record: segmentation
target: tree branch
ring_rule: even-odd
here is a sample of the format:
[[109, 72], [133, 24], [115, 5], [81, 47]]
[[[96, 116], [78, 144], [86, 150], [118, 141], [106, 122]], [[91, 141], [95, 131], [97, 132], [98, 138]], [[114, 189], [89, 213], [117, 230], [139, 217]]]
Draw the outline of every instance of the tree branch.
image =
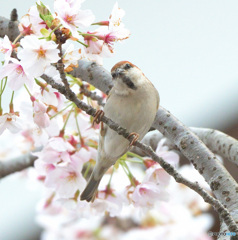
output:
[[11, 174], [16, 172], [21, 171], [29, 167], [34, 165], [34, 161], [38, 158], [30, 153], [26, 153], [28, 154], [24, 154], [16, 158], [8, 160], [2, 161], [0, 161], [0, 179]]
[[[190, 127], [190, 130], [199, 137], [202, 141], [213, 153], [217, 154], [223, 158], [225, 160], [229, 160], [235, 164], [238, 165], [238, 141], [222, 132], [217, 130], [205, 128], [200, 128]], [[151, 146], [154, 150], [156, 148], [159, 141], [164, 137], [160, 132], [156, 131], [151, 131], [144, 137], [142, 141], [146, 144]], [[168, 139], [166, 139], [165, 144], [165, 145], [169, 146], [170, 149], [178, 150], [178, 148]], [[134, 149], [135, 152], [139, 154], [143, 154], [140, 149]]]
[[100, 106], [104, 106], [105, 104], [103, 103], [104, 99], [98, 95], [96, 94], [98, 93], [93, 92], [88, 90], [85, 85], [81, 85], [83, 86], [80, 86], [80, 93], [82, 93], [87, 97], [91, 98], [92, 100], [97, 101], [97, 102]]
[[18, 13], [14, 14], [15, 9], [14, 8], [11, 14], [11, 18], [12, 20], [7, 19], [3, 17], [0, 17], [0, 37], [3, 38], [6, 34], [9, 38], [11, 42], [12, 41], [13, 42], [20, 33], [18, 29], [18, 25], [19, 23], [15, 17], [14, 15], [15, 15]]

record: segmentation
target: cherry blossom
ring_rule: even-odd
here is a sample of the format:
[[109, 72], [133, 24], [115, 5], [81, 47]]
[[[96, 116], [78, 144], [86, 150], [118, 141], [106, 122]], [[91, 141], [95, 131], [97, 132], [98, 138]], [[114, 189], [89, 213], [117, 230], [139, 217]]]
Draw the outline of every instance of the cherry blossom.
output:
[[18, 26], [20, 32], [23, 36], [30, 35], [35, 33], [33, 29], [32, 24], [30, 21], [29, 14], [27, 14], [22, 17]]
[[8, 36], [5, 35], [3, 39], [4, 40], [0, 39], [0, 52], [2, 52], [5, 56], [4, 55], [5, 61], [4, 65], [8, 64], [9, 61], [13, 50], [13, 48], [12, 44], [9, 39]]
[[[31, 7], [28, 12], [27, 16], [29, 17], [29, 21], [32, 25], [32, 28], [34, 32], [34, 34], [38, 35], [42, 35], [41, 34], [40, 30], [43, 28], [48, 28], [46, 24], [40, 17], [39, 10], [38, 12], [37, 5], [36, 7], [35, 5]], [[49, 9], [49, 8], [47, 5], [46, 7]]]
[[72, 8], [80, 8], [81, 7], [81, 3], [82, 3], [86, 0], [61, 0], [67, 2], [70, 6]]
[[95, 18], [91, 10], [80, 10], [79, 7], [74, 5], [75, 1], [67, 1], [69, 2], [62, 0], [55, 0], [54, 4], [54, 8], [56, 12], [57, 16], [60, 20], [64, 27], [68, 28], [73, 33], [71, 34], [75, 37], [79, 39], [78, 28], [82, 28], [90, 26], [93, 22]]
[[130, 34], [130, 31], [124, 27], [124, 25], [122, 22], [122, 18], [124, 17], [125, 13], [126, 12], [122, 9], [118, 7], [118, 3], [116, 2], [114, 6], [110, 16], [109, 19], [109, 26], [108, 26], [111, 33], [116, 36], [118, 40], [122, 40], [128, 38]]
[[22, 64], [26, 72], [32, 76], [37, 77], [43, 74], [46, 68], [52, 63], [56, 63], [60, 58], [58, 54], [59, 54], [59, 50], [57, 49], [57, 45], [52, 41], [47, 41], [44, 39], [39, 39], [35, 36], [27, 36], [21, 40], [20, 43], [23, 48], [18, 54], [18, 57], [22, 60]]
[[50, 124], [50, 119], [47, 113], [46, 114], [47, 107], [42, 103], [38, 101], [34, 101], [34, 105], [33, 110], [34, 111], [33, 118], [35, 123], [40, 127], [45, 128], [49, 126]]
[[57, 97], [57, 96], [54, 91], [55, 91], [50, 85], [42, 84], [41, 90], [40, 92], [38, 91], [34, 93], [34, 97], [41, 101], [47, 105], [50, 105], [57, 106], [59, 103], [58, 99], [60, 99], [60, 96]]
[[158, 144], [158, 145], [155, 152], [156, 152], [156, 154], [160, 157], [161, 157], [167, 162], [173, 165], [174, 166], [176, 166], [178, 164], [179, 160], [179, 156], [176, 152], [172, 151], [169, 151], [169, 150], [168, 146], [164, 146], [164, 144], [166, 140], [167, 139], [162, 139]]
[[25, 72], [23, 67], [19, 61], [17, 59], [11, 58], [11, 63], [8, 64], [4, 66], [0, 69], [0, 79], [7, 76], [8, 78], [8, 85], [13, 91], [17, 90], [23, 86], [25, 83], [28, 87], [32, 88], [34, 83], [34, 81], [33, 77], [32, 77]]
[[171, 177], [160, 165], [156, 163], [156, 164], [152, 166], [146, 170], [146, 174], [144, 179], [143, 182], [145, 182], [149, 181], [154, 183], [160, 186], [160, 187], [164, 187], [168, 186], [168, 185], [170, 181]]
[[19, 117], [18, 113], [6, 113], [0, 116], [0, 136], [6, 128], [7, 129], [11, 132], [14, 133], [15, 133], [19, 132], [22, 128], [22, 124]]
[[47, 66], [45, 70], [45, 74], [50, 77], [53, 78], [56, 83], [62, 83], [62, 81], [60, 77], [59, 71], [57, 71], [57, 70], [54, 66], [50, 65], [51, 66]]
[[63, 62], [65, 66], [65, 68], [69, 67], [70, 65], [73, 66], [77, 66], [77, 63], [78, 61], [81, 57], [79, 53], [80, 53], [80, 49], [75, 50], [74, 47], [75, 46], [71, 43], [72, 44], [64, 44], [63, 47]]
[[46, 24], [40, 17], [39, 11], [37, 10], [37, 6], [32, 6], [28, 11], [28, 13], [21, 18], [18, 28], [19, 28], [19, 30], [24, 36], [33, 34], [38, 36], [42, 36], [41, 31], [42, 28], [48, 28]]
[[145, 182], [136, 186], [136, 187], [132, 195], [132, 202], [133, 202], [135, 206], [144, 207], [153, 207], [155, 203], [159, 201], [160, 200], [164, 201], [168, 200], [168, 195], [166, 191], [158, 185], [152, 182]]
[[78, 190], [82, 191], [86, 185], [86, 181], [83, 177], [81, 173], [82, 168], [83, 164], [79, 159], [74, 159], [66, 166], [61, 167], [61, 166], [56, 167], [54, 170], [49, 172], [46, 177], [45, 184], [46, 186], [54, 189], [60, 197], [67, 198], [74, 197], [75, 194], [77, 190]]
[[71, 152], [75, 150], [72, 146], [72, 145], [65, 141], [60, 137], [51, 137], [48, 142], [42, 151], [33, 154], [39, 157], [38, 158], [45, 162], [50, 163], [66, 162], [66, 163], [71, 161], [70, 155], [70, 151]]
[[100, 27], [93, 32], [87, 32], [87, 34], [83, 34], [86, 46], [87, 45], [89, 46], [85, 48], [86, 57], [92, 60], [95, 60], [97, 63], [102, 64], [102, 58], [107, 57], [111, 57], [114, 51], [114, 43], [118, 41], [121, 41], [128, 38], [130, 34], [130, 31], [124, 28], [124, 24], [121, 23], [121, 19], [124, 15], [125, 14], [124, 10], [118, 8], [118, 4], [116, 3], [113, 8], [112, 12], [109, 18], [109, 21], [100, 22], [95, 24], [101, 25], [105, 25], [101, 27]]

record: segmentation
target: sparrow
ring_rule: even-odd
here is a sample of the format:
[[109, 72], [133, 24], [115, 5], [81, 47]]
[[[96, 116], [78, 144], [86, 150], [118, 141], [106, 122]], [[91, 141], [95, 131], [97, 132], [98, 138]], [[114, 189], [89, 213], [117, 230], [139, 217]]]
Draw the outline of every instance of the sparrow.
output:
[[[130, 135], [134, 135], [134, 139], [130, 144], [129, 140], [120, 135], [116, 132], [105, 125], [101, 125], [97, 156], [96, 164], [87, 184], [87, 185], [80, 197], [81, 200], [94, 201], [100, 181], [107, 170], [116, 163], [116, 161], [128, 151], [136, 140], [141, 140], [150, 128], [155, 118], [159, 105], [160, 98], [158, 92], [151, 82], [147, 79], [141, 70], [133, 64], [127, 61], [120, 61], [111, 68], [111, 73], [114, 84], [109, 94], [103, 111], [105, 116], [109, 118], [131, 133]], [[102, 111], [96, 116], [98, 117], [101, 115]]]

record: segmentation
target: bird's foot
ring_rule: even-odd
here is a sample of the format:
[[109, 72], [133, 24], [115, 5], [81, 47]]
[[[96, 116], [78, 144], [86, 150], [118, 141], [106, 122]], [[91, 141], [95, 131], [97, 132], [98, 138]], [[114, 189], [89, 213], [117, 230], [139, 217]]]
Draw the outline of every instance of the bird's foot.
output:
[[130, 147], [134, 145], [135, 143], [139, 138], [139, 134], [138, 134], [134, 132], [133, 132], [129, 134], [128, 139], [132, 136], [134, 136], [132, 140], [130, 142], [130, 146], [129, 144]]
[[[97, 110], [92, 124], [94, 125], [95, 123], [98, 124], [101, 122], [102, 117], [104, 116], [104, 112], [101, 110]], [[101, 123], [102, 125], [101, 127], [103, 128], [103, 123]]]

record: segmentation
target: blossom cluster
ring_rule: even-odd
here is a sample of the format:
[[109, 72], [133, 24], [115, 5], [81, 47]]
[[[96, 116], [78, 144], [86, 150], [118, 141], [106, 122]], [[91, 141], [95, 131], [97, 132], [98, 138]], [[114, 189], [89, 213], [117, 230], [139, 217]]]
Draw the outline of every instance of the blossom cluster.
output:
[[[47, 74], [58, 79], [58, 83], [62, 81], [57, 76], [57, 64], [61, 57], [66, 72], [72, 71], [74, 67], [77, 67], [77, 61], [81, 59], [87, 59], [96, 61], [101, 65], [103, 57], [111, 57], [114, 51], [113, 46], [115, 42], [123, 40], [129, 37], [130, 33], [124, 26], [121, 20], [124, 15], [124, 11], [118, 7], [117, 3], [115, 4], [108, 20], [96, 23], [94, 23], [95, 17], [91, 10], [81, 10], [81, 3], [84, 1], [76, 0], [69, 1], [65, 0], [55, 0], [54, 5], [54, 13], [51, 13], [50, 9], [41, 2], [30, 8], [28, 12], [21, 20], [19, 24], [20, 35], [12, 43], [6, 35], [3, 40], [0, 40], [0, 50], [4, 55], [4, 64], [0, 71], [1, 86], [0, 93], [0, 99], [3, 93], [5, 84], [14, 92], [25, 86], [30, 93], [36, 83], [38, 78], [43, 74]], [[18, 119], [19, 115], [15, 113], [12, 106], [9, 112], [2, 115], [3, 110], [0, 102], [0, 133], [7, 129], [11, 130], [16, 132], [19, 127]], [[39, 114], [35, 114], [36, 123], [40, 123], [46, 110], [44, 106], [39, 107], [38, 99], [35, 99], [32, 104]], [[92, 30], [85, 30], [92, 25], [101, 25], [98, 29]], [[49, 120], [43, 119], [45, 122], [45, 126], [49, 125]], [[62, 52], [60, 57], [60, 48], [62, 48]], [[80, 47], [75, 47], [76, 43]]]

